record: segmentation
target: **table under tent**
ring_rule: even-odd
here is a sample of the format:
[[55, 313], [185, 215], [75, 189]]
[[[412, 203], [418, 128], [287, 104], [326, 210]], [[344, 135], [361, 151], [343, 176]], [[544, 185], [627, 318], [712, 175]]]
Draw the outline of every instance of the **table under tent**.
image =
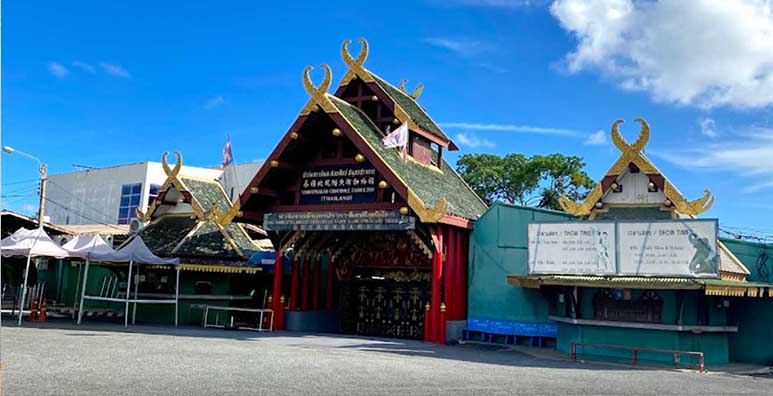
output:
[[32, 258], [48, 257], [53, 258], [63, 258], [72, 257], [71, 253], [56, 244], [45, 231], [42, 227], [31, 230], [29, 229], [21, 228], [9, 236], [0, 241], [0, 251], [3, 257], [8, 257], [17, 256], [26, 257], [26, 265], [24, 275], [24, 280], [19, 293], [18, 306], [19, 310], [18, 317], [18, 325], [21, 325], [24, 309], [30, 306], [34, 300], [43, 298], [44, 294], [44, 288], [43, 284], [38, 284], [33, 287], [32, 293], [28, 293], [28, 286], [30, 267], [32, 262]]
[[[83, 273], [83, 281], [77, 323], [81, 323], [84, 311], [84, 302], [88, 301], [124, 304], [124, 325], [128, 326], [130, 304], [134, 306], [132, 324], [136, 315], [138, 304], [162, 304], [169, 305], [174, 304], [175, 310], [175, 327], [178, 323], [179, 303], [179, 281], [180, 277], [179, 258], [161, 258], [152, 253], [140, 236], [136, 236], [116, 252], [112, 249], [98, 236], [93, 236], [92, 239], [82, 241], [73, 244], [74, 247], [79, 246], [78, 252], [85, 253], [85, 265]], [[96, 265], [120, 265], [128, 263], [128, 272], [126, 285], [123, 293], [105, 295], [101, 293], [97, 294], [87, 294], [89, 268], [92, 263]], [[140, 280], [140, 269], [142, 265], [151, 266], [167, 266], [175, 270], [175, 279], [174, 298], [163, 298], [169, 295], [153, 296], [157, 298], [140, 298], [138, 287]], [[131, 288], [134, 284], [133, 298]], [[137, 270], [133, 277], [135, 266]]]

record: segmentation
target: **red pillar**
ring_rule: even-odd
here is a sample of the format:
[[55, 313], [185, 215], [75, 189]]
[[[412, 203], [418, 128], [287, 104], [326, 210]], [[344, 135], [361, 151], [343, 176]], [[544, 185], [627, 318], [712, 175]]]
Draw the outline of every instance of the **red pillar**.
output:
[[318, 256], [316, 261], [314, 265], [313, 280], [313, 286], [312, 290], [313, 294], [312, 299], [312, 310], [319, 310], [320, 281], [322, 260], [322, 256]]
[[280, 310], [284, 308], [281, 307], [282, 286], [283, 264], [283, 259], [281, 251], [276, 251], [274, 271], [274, 278], [272, 294], [272, 302], [273, 304], [272, 309], [274, 310], [275, 318], [274, 329], [283, 329], [283, 323], [281, 323], [281, 315]]
[[303, 269], [302, 283], [301, 290], [301, 310], [306, 311], [309, 309], [309, 298], [310, 278], [310, 274], [311, 258], [307, 256], [304, 258]]
[[334, 268], [334, 264], [331, 257], [329, 257], [327, 262], [326, 281], [326, 304], [325, 306], [327, 310], [333, 310], [333, 284], [335, 273]]
[[298, 291], [300, 278], [299, 269], [299, 260], [297, 256], [294, 256], [292, 263], [291, 283], [290, 304], [290, 310], [294, 311], [299, 309]]
[[443, 277], [444, 289], [443, 301], [446, 308], [446, 317], [453, 320], [456, 307], [456, 296], [460, 286], [457, 278], [458, 274], [457, 269], [458, 261], [455, 252], [456, 242], [457, 244], [455, 227], [447, 227], [445, 232], [446, 258]]
[[433, 234], [432, 236], [434, 244], [433, 257], [432, 261], [433, 263], [431, 287], [432, 292], [431, 299], [431, 317], [430, 315], [431, 331], [430, 335], [432, 342], [439, 342], [440, 336], [440, 308], [442, 288], [443, 258], [442, 249], [443, 251], [443, 234], [441, 225], [436, 225], [433, 229]]

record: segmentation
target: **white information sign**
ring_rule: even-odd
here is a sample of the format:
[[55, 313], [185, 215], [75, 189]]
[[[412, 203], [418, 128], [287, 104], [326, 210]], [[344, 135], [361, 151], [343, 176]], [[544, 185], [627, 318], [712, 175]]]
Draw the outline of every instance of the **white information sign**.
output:
[[571, 222], [573, 223], [553, 223], [529, 224], [528, 230], [529, 236], [528, 252], [529, 262], [529, 273], [536, 274], [615, 274], [616, 270], [615, 255], [616, 240], [614, 223]]
[[619, 274], [624, 275], [669, 275], [687, 277], [708, 277], [715, 278], [719, 276], [719, 257], [717, 251], [717, 222], [713, 220], [678, 220], [663, 222], [622, 222], [618, 224], [619, 252]]

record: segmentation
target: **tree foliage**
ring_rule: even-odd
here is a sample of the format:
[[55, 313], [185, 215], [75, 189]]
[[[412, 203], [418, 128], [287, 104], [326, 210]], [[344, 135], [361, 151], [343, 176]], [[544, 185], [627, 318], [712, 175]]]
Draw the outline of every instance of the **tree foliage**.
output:
[[457, 170], [474, 191], [488, 203], [500, 201], [522, 205], [561, 210], [558, 199], [564, 193], [570, 198], [578, 201], [585, 198], [594, 183], [584, 170], [585, 165], [581, 157], [558, 154], [526, 156], [519, 153], [511, 153], [503, 157], [492, 154], [470, 154], [462, 155], [457, 162]]

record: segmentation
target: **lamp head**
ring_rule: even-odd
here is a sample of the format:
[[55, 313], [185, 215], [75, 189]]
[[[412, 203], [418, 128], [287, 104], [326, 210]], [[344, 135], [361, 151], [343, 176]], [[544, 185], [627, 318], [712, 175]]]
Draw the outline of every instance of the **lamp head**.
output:
[[9, 146], [3, 146], [2, 150], [7, 153], [11, 154], [15, 152], [15, 149], [13, 147]]

